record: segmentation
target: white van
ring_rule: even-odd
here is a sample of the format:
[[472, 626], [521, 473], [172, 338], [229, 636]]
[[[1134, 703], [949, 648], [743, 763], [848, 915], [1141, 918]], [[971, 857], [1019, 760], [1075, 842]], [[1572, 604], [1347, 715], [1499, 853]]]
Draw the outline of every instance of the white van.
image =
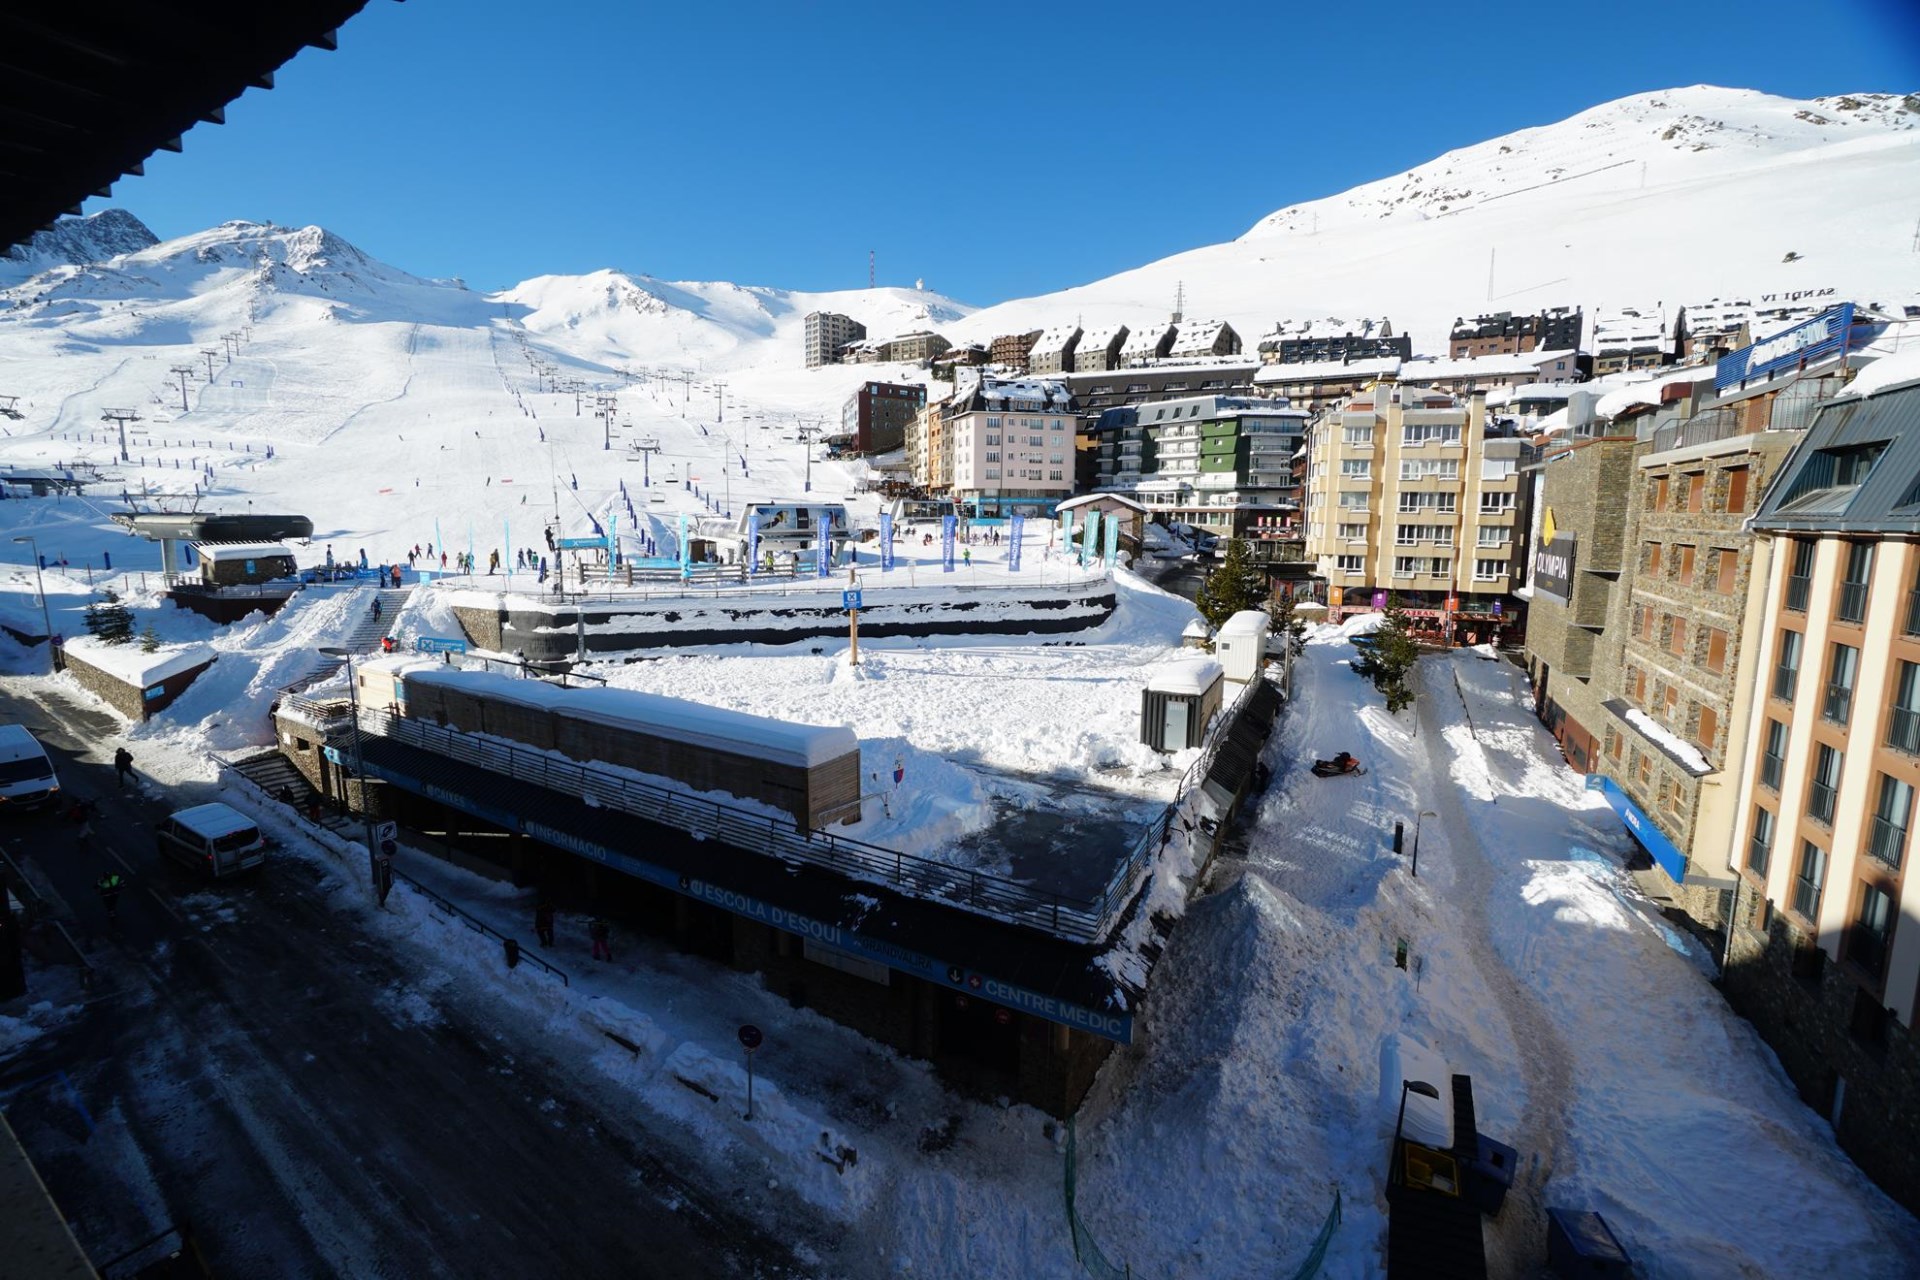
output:
[[54, 799], [59, 792], [59, 782], [52, 763], [45, 750], [25, 727], [17, 724], [0, 724], [0, 810], [36, 808]]
[[214, 802], [176, 812], [161, 823], [157, 833], [158, 853], [217, 879], [261, 865], [265, 860], [265, 840], [252, 820], [227, 805]]

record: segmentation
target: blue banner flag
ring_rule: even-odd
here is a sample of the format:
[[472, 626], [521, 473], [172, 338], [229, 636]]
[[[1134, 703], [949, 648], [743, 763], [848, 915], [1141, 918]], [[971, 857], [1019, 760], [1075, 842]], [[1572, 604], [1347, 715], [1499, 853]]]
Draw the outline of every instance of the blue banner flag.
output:
[[686, 513], [680, 513], [679, 518], [679, 531], [678, 535], [679, 549], [679, 566], [683, 580], [690, 580], [691, 572], [689, 518]]
[[955, 568], [955, 539], [957, 519], [953, 514], [942, 515], [941, 546], [942, 572], [952, 573]]
[[1105, 528], [1105, 551], [1104, 560], [1110, 570], [1116, 566], [1119, 549], [1120, 524], [1118, 518], [1109, 513]]
[[1097, 556], [1099, 531], [1101, 513], [1096, 509], [1090, 509], [1087, 514], [1079, 551], [1079, 563], [1083, 566]]
[[1009, 543], [1007, 557], [1010, 572], [1018, 572], [1021, 566], [1025, 516], [1015, 513], [1010, 519], [1009, 532]]
[[1075, 528], [1075, 513], [1071, 510], [1061, 512], [1060, 521], [1060, 539], [1061, 549], [1070, 557], [1073, 553], [1073, 543]]
[[822, 511], [818, 530], [816, 564], [818, 577], [825, 578], [829, 575], [832, 557], [832, 516], [830, 511]]
[[757, 510], [749, 514], [747, 533], [747, 571], [750, 578], [757, 575], [758, 567], [759, 518]]
[[894, 551], [893, 546], [894, 518], [889, 512], [880, 515], [880, 564], [883, 572], [888, 572], [893, 568]]

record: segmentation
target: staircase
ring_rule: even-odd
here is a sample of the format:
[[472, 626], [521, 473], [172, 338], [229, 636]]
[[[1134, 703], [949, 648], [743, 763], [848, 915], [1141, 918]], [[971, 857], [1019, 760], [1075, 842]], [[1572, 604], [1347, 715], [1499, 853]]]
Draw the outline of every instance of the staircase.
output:
[[[268, 749], [246, 757], [221, 762], [258, 788], [267, 799], [278, 801], [283, 787], [292, 798], [290, 809], [304, 818], [306, 812], [306, 802], [314, 790], [303, 774], [277, 749]], [[318, 825], [349, 838], [357, 838], [359, 826], [350, 815], [329, 806], [324, 808]]]
[[[351, 630], [336, 645], [357, 654], [378, 651], [380, 640], [389, 634], [399, 614], [412, 594], [413, 587], [381, 589], [376, 592], [379, 609], [377, 617], [371, 605], [359, 618]], [[283, 687], [282, 693], [297, 693], [331, 678], [345, 664], [343, 659], [327, 657], [309, 674]]]

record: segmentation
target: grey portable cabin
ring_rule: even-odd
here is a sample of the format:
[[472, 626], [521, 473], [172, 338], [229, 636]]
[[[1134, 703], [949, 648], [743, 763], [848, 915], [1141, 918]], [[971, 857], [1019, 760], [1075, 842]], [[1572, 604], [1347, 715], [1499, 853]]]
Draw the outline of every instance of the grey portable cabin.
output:
[[1208, 726], [1224, 702], [1224, 672], [1220, 663], [1207, 657], [1185, 657], [1165, 663], [1149, 680], [1142, 692], [1141, 741], [1157, 751], [1173, 752], [1203, 744]]

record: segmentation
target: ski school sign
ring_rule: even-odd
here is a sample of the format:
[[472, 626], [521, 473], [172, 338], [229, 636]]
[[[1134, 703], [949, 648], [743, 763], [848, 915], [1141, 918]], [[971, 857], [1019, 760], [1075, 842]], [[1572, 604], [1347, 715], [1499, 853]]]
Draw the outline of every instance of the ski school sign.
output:
[[1854, 305], [1850, 302], [1833, 307], [1790, 329], [1758, 341], [1719, 360], [1715, 370], [1715, 391], [1721, 393], [1750, 382], [1766, 380], [1779, 372], [1844, 351], [1853, 323]]

